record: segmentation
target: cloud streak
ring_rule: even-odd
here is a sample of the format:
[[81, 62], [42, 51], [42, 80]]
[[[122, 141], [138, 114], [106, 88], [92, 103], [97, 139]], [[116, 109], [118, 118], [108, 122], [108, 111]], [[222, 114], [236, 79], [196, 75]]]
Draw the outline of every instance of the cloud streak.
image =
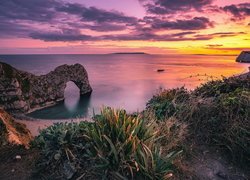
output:
[[202, 11], [203, 7], [210, 5], [213, 1], [214, 0], [140, 0], [140, 1], [145, 7], [148, 13], [155, 14], [163, 15], [166, 14], [172, 14], [180, 12], [187, 12], [192, 10], [201, 11]]
[[155, 20], [152, 25], [152, 28], [157, 29], [171, 29], [188, 30], [196, 30], [205, 29], [209, 27], [213, 27], [213, 23], [207, 18], [203, 17], [193, 17], [195, 18], [184, 20], [169, 21], [165, 20]]

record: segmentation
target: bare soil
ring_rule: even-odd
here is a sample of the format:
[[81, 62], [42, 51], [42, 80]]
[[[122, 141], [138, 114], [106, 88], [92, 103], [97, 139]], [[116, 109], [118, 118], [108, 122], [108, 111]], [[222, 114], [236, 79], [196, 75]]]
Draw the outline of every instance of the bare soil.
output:
[[[35, 163], [38, 158], [39, 158], [39, 154], [38, 150], [30, 149], [26, 149], [20, 146], [11, 146], [7, 145], [7, 146], [0, 147], [0, 180], [17, 180], [40, 179], [33, 176], [33, 171], [35, 168]], [[21, 158], [21, 159], [18, 158], [22, 157]]]

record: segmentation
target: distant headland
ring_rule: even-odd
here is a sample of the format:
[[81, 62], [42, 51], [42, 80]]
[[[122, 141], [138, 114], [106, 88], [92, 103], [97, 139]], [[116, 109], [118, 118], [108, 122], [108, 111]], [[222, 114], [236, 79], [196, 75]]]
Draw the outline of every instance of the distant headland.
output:
[[130, 54], [135, 55], [136, 54], [140, 55], [141, 54], [148, 54], [144, 52], [117, 52], [115, 53], [110, 53], [113, 54]]
[[250, 51], [242, 51], [240, 55], [237, 57], [236, 62], [249, 63], [250, 63]]

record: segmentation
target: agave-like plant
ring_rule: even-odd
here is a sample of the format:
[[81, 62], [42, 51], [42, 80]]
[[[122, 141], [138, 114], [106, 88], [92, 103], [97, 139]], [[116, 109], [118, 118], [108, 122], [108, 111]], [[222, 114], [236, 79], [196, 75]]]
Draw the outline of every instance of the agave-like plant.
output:
[[164, 179], [169, 172], [171, 172], [172, 158], [177, 154], [173, 152], [167, 158], [162, 158], [159, 149], [155, 143], [157, 131], [154, 124], [148, 124], [144, 119], [137, 116], [131, 116], [127, 114], [125, 110], [116, 110], [106, 107], [105, 106], [102, 110], [100, 115], [94, 116], [95, 123], [91, 126], [89, 126], [85, 137], [89, 143], [88, 156], [94, 160], [97, 168], [102, 170], [105, 174], [107, 178], [118, 179], [142, 179]]
[[84, 132], [88, 124], [84, 122], [80, 122], [82, 123], [56, 123], [52, 126], [51, 126], [46, 129], [40, 131], [40, 135], [34, 140], [33, 145], [37, 147], [42, 149], [44, 154], [48, 157], [52, 157], [54, 158], [49, 158], [51, 162], [52, 161], [63, 159], [63, 157], [65, 157], [69, 160], [75, 157], [73, 152], [76, 148], [76, 146], [79, 150], [83, 148], [85, 143], [84, 142], [82, 138], [80, 138]]

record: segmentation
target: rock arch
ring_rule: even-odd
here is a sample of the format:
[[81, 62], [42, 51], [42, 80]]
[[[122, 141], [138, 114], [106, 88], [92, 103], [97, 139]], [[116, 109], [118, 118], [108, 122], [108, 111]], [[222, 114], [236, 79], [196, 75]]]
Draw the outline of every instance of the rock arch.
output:
[[0, 63], [0, 106], [9, 111], [14, 112], [30, 112], [34, 110], [43, 108], [48, 106], [53, 105], [60, 101], [64, 99], [64, 91], [66, 87], [67, 82], [71, 81], [74, 82], [80, 91], [80, 95], [90, 94], [92, 91], [88, 78], [88, 74], [83, 66], [79, 64], [69, 65], [63, 65], [58, 67], [46, 75], [36, 76], [30, 73], [24, 72], [16, 69], [9, 65], [5, 63]]

